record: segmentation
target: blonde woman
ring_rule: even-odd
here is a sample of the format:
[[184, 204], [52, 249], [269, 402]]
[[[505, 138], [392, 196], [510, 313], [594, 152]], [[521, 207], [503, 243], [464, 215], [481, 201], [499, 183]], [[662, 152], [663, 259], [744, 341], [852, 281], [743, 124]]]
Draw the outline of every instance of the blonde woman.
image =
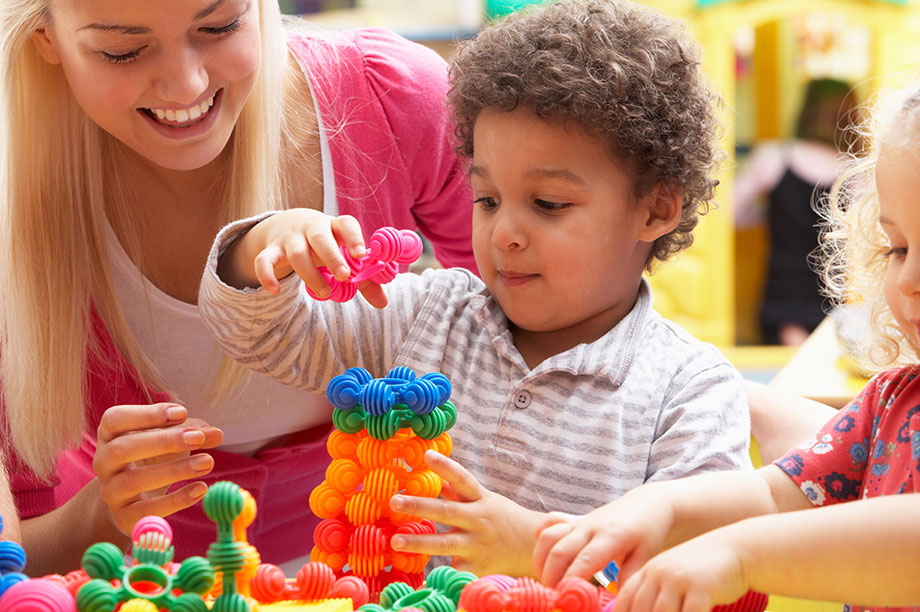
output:
[[442, 264], [471, 267], [469, 190], [449, 141], [445, 106], [446, 66], [434, 53], [381, 29], [326, 34], [285, 26], [274, 0], [189, 0], [90, 2], [83, 0], [0, 0], [0, 277], [5, 288], [0, 305], [0, 382], [11, 457], [11, 485], [22, 519], [22, 534], [32, 574], [74, 569], [87, 545], [103, 539], [126, 545], [133, 522], [145, 514], [171, 515], [179, 558], [204, 551], [215, 533], [197, 503], [213, 479], [233, 479], [256, 496], [260, 512], [248, 535], [266, 560], [282, 563], [308, 553], [313, 525], [306, 496], [322, 477], [332, 410], [322, 396], [296, 391], [228, 365], [200, 321], [195, 303], [211, 239], [226, 221], [271, 209], [298, 207], [356, 216], [368, 233], [383, 225], [419, 229], [429, 237]]

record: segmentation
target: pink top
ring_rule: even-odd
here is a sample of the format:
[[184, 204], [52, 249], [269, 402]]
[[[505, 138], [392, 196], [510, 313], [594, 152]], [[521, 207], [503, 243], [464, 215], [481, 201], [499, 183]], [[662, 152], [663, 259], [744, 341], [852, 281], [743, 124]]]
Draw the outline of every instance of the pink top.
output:
[[[328, 138], [340, 214], [353, 214], [368, 234], [382, 226], [420, 230], [430, 239], [441, 264], [476, 269], [471, 250], [471, 197], [463, 166], [450, 147], [450, 127], [444, 101], [447, 87], [445, 62], [434, 52], [380, 28], [333, 33], [299, 32], [290, 35], [289, 48], [306, 69]], [[308, 554], [312, 546], [312, 532], [317, 520], [309, 511], [308, 495], [322, 479], [329, 457], [324, 444], [332, 423], [295, 435], [296, 440], [247, 456], [211, 450], [216, 468], [206, 481], [232, 480], [253, 494], [259, 511], [247, 534], [265, 561], [279, 563]], [[95, 449], [95, 432], [103, 412], [112, 405], [146, 403], [145, 390], [133, 367], [123, 359], [94, 311], [92, 328], [99, 337], [104, 359], [89, 356], [87, 424], [80, 447], [62, 454], [50, 483], [39, 482], [14, 456], [11, 461], [11, 485], [23, 519], [47, 513], [67, 501], [93, 478], [92, 459]], [[204, 555], [217, 532], [199, 504], [168, 518], [175, 534], [176, 556], [180, 559], [193, 554]], [[154, 403], [170, 399], [167, 393], [151, 393]]]

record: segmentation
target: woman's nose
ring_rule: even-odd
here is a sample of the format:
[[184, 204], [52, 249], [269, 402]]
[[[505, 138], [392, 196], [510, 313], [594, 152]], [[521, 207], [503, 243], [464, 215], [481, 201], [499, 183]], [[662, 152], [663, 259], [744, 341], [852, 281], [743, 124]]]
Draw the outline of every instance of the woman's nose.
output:
[[197, 50], [189, 46], [183, 46], [170, 53], [164, 54], [156, 66], [155, 86], [157, 95], [165, 102], [189, 105], [199, 101], [208, 86], [208, 75], [203, 58]]

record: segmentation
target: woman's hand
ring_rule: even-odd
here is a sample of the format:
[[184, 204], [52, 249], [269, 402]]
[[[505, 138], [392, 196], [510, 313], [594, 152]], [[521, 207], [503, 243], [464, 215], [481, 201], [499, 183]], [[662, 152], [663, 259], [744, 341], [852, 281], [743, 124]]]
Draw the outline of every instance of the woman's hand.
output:
[[[317, 269], [324, 265], [338, 281], [348, 280], [350, 270], [339, 246], [344, 245], [350, 255], [356, 258], [364, 256], [366, 251], [360, 225], [354, 217], [347, 215], [333, 217], [311, 209], [296, 208], [282, 211], [264, 219], [230, 245], [218, 263], [218, 275], [226, 282], [238, 288], [260, 285], [273, 295], [280, 291], [279, 280], [294, 272], [304, 281], [307, 287], [317, 295], [324, 298], [330, 296], [330, 288]], [[387, 302], [385, 294], [378, 284], [368, 281], [359, 284], [359, 289], [369, 303], [382, 308]]]
[[100, 485], [100, 495], [107, 507], [113, 521], [122, 533], [130, 535], [136, 520], [148, 515], [166, 516], [197, 503], [208, 489], [203, 482], [191, 482], [174, 491], [166, 492], [171, 485], [186, 480], [193, 480], [209, 473], [213, 469], [214, 459], [206, 453], [191, 453], [198, 450], [214, 448], [222, 442], [222, 432], [198, 419], [188, 419], [186, 407], [168, 403], [148, 405], [120, 405], [109, 408], [103, 415], [97, 430], [97, 447], [92, 464]]
[[440, 499], [397, 495], [391, 498], [390, 505], [392, 509], [449, 526], [450, 532], [428, 535], [395, 534], [391, 542], [394, 550], [433, 555], [451, 556], [454, 568], [482, 575], [500, 573], [518, 576], [534, 576], [531, 560], [536, 528], [544, 515], [526, 509], [499, 494], [486, 490], [467, 469], [442, 454], [429, 450], [424, 454], [427, 465], [445, 480]]

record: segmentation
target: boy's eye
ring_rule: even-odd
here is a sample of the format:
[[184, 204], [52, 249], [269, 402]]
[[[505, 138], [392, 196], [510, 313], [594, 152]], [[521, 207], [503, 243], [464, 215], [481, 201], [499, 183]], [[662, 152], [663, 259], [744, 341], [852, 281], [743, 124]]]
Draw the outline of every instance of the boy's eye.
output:
[[907, 247], [889, 247], [883, 254], [884, 257], [889, 258], [893, 256], [897, 258], [902, 258], [906, 256], [907, 252]]
[[491, 197], [482, 197], [474, 200], [474, 204], [478, 204], [484, 209], [488, 210], [496, 208], [498, 205], [498, 199]]
[[146, 47], [146, 45], [140, 48], [124, 53], [115, 54], [103, 51], [101, 53], [105, 61], [112, 63], [126, 63], [132, 61], [138, 57], [139, 55]]
[[571, 205], [570, 203], [564, 202], [552, 202], [547, 200], [537, 199], [535, 201], [536, 205], [543, 210], [548, 211], [556, 211], [563, 210]]
[[240, 17], [238, 17], [225, 26], [217, 27], [209, 27], [201, 28], [202, 32], [220, 37], [228, 34], [238, 29], [241, 25], [241, 21]]

